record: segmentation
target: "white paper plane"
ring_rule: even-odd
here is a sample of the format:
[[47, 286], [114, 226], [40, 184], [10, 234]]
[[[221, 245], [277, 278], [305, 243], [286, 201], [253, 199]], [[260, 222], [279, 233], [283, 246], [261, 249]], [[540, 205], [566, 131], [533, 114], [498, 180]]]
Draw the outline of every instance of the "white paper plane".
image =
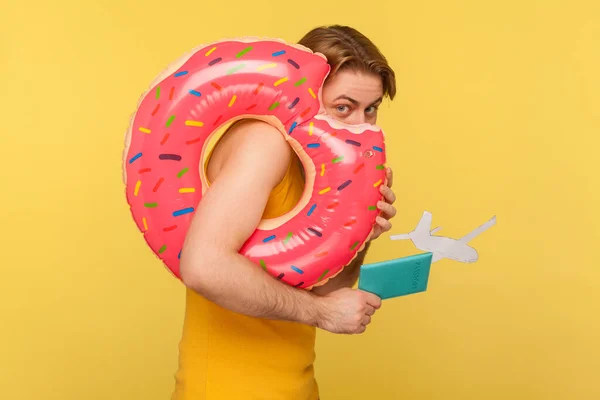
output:
[[492, 217], [491, 219], [459, 239], [455, 239], [441, 236], [435, 236], [433, 235], [441, 229], [441, 226], [431, 230], [432, 214], [425, 211], [416, 228], [411, 232], [407, 234], [397, 234], [390, 237], [391, 240], [411, 240], [417, 248], [424, 251], [433, 253], [432, 262], [446, 258], [465, 263], [472, 263], [478, 260], [478, 254], [476, 250], [468, 244], [471, 240], [496, 224], [496, 216]]

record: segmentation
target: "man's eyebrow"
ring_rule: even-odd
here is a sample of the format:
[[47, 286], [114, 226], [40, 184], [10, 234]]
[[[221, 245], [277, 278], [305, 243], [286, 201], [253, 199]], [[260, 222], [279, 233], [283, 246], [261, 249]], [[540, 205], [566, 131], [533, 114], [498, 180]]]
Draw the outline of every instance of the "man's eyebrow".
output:
[[[349, 101], [355, 105], [358, 105], [359, 103], [358, 101], [346, 95], [341, 95], [334, 99], [334, 101], [336, 101], [342, 99], [348, 100]], [[383, 97], [380, 97], [374, 101], [370, 106], [373, 106], [383, 101]]]
[[356, 100], [346, 95], [340, 95], [340, 96], [333, 100], [336, 101], [342, 99], [343, 99], [347, 100], [356, 105], [360, 103]]

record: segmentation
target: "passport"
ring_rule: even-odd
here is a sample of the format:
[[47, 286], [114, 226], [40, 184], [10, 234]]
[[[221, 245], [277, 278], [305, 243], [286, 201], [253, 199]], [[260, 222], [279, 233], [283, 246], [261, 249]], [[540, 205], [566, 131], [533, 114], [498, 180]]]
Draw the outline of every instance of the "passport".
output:
[[433, 253], [429, 252], [427, 253], [419, 254], [381, 262], [361, 265], [359, 275], [358, 288], [376, 295], [382, 299], [388, 299], [423, 292], [427, 290], [429, 275]]

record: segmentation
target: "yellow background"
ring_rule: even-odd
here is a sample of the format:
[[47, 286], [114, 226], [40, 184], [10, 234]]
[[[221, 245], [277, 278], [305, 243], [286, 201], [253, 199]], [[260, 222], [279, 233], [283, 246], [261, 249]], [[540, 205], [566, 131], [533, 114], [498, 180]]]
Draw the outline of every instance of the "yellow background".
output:
[[[172, 391], [185, 292], [148, 250], [129, 216], [121, 180], [121, 155], [128, 118], [145, 87], [167, 64], [196, 45], [234, 36], [255, 35], [272, 36], [294, 41], [317, 24], [338, 23], [353, 25], [373, 39], [388, 57], [398, 76], [399, 99], [382, 107], [381, 124], [388, 136], [390, 165], [395, 169], [399, 211], [393, 233], [411, 230], [424, 210], [431, 211], [443, 234], [459, 237], [496, 214], [499, 224], [472, 242], [480, 253], [480, 261], [472, 265], [446, 261], [434, 264], [427, 293], [387, 301], [365, 335], [349, 337], [318, 333], [317, 372], [324, 399], [600, 399], [600, 297], [598, 140], [600, 130], [600, 6], [597, 1], [344, 1], [159, 1], [107, 0], [100, 2], [2, 0], [0, 11], [1, 206], [0, 355], [0, 398], [47, 400], [167, 399]], [[369, 262], [416, 253], [410, 242], [393, 242], [384, 237], [371, 248]]]

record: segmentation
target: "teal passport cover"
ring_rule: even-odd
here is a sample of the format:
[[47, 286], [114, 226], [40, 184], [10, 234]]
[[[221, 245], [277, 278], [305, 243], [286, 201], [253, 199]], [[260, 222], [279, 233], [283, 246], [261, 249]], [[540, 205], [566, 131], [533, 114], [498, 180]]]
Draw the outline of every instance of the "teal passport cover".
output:
[[361, 265], [358, 285], [358, 289], [375, 294], [382, 299], [397, 297], [426, 291], [427, 287], [432, 257], [433, 253], [425, 253], [377, 263]]

